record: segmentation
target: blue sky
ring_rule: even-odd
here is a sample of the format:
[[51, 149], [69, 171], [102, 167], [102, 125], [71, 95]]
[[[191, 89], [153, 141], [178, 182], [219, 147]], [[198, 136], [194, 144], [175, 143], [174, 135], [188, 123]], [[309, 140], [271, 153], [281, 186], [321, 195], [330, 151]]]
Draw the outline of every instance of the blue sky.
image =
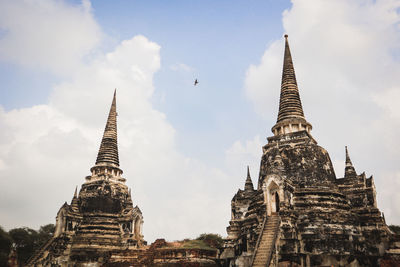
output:
[[[140, 34], [147, 37], [161, 46], [161, 67], [154, 77], [155, 94], [152, 101], [155, 107], [166, 114], [168, 119], [177, 130], [179, 148], [192, 156], [217, 158], [214, 150], [207, 147], [210, 143], [220, 151], [227, 147], [236, 139], [267, 130], [269, 126], [254, 113], [254, 109], [244, 95], [243, 86], [246, 70], [250, 64], [257, 63], [265, 48], [272, 40], [281, 38], [283, 30], [281, 20], [282, 12], [291, 6], [289, 1], [125, 1], [93, 1], [92, 6], [94, 16], [105, 36], [103, 41], [96, 49], [106, 52], [110, 51], [121, 41]], [[2, 106], [7, 109], [26, 107], [36, 104], [46, 104], [53, 85], [64, 78], [45, 71], [17, 66], [8, 62], [1, 62], [1, 81], [6, 89], [1, 91]], [[173, 71], [170, 67], [182, 63], [190, 67], [191, 71]], [[199, 78], [200, 84], [196, 89], [192, 86], [195, 78]], [[65, 1], [71, 4], [79, 5], [80, 1]], [[235, 132], [240, 135], [233, 136], [230, 132]], [[193, 138], [198, 142], [192, 143]]]
[[[142, 34], [149, 37], [161, 46], [161, 68], [154, 78], [155, 91], [154, 102], [156, 108], [164, 112], [177, 130], [177, 141], [180, 149], [191, 156], [199, 156], [203, 158], [213, 158], [217, 164], [222, 164], [217, 160], [222, 156], [215, 154], [225, 149], [238, 137], [229, 134], [234, 131], [242, 136], [266, 130], [264, 124], [254, 113], [243, 93], [243, 81], [247, 67], [252, 63], [257, 62], [271, 38], [281, 38], [283, 28], [280, 20], [283, 10], [291, 5], [289, 1], [201, 1], [196, 2], [184, 1], [174, 1], [170, 2], [160, 1], [152, 2], [134, 1], [126, 5], [118, 5], [105, 1], [101, 3], [93, 3], [94, 13], [103, 29], [113, 38], [120, 40], [129, 38], [133, 35]], [[171, 71], [170, 66], [183, 63], [193, 69], [190, 73], [179, 71]], [[192, 86], [195, 78], [199, 78], [200, 84], [196, 89]], [[217, 151], [209, 148], [214, 147]]]
[[[150, 241], [162, 236], [170, 240], [195, 236], [204, 232], [215, 232], [224, 235], [230, 216], [230, 200], [239, 187], [243, 187], [246, 174], [246, 166], [250, 165], [253, 181], [257, 181], [261, 150], [276, 120], [283, 55], [283, 34], [288, 33], [305, 115], [313, 125], [313, 137], [330, 153], [338, 178], [344, 174], [344, 146], [348, 145], [356, 171], [374, 175], [378, 193], [378, 204], [390, 223], [400, 223], [399, 195], [400, 179], [398, 142], [400, 116], [398, 79], [400, 72], [399, 58], [392, 53], [400, 48], [399, 14], [400, 0], [326, 2], [317, 0], [275, 1], [106, 1], [5, 1], [0, 2], [0, 179], [0, 224], [6, 227], [23, 226], [37, 227], [53, 221], [59, 207], [72, 196], [75, 186], [82, 184], [94, 162], [114, 88], [117, 88], [120, 158], [128, 186], [132, 187], [133, 201], [143, 210], [145, 238]], [[192, 86], [196, 77], [200, 83]]]

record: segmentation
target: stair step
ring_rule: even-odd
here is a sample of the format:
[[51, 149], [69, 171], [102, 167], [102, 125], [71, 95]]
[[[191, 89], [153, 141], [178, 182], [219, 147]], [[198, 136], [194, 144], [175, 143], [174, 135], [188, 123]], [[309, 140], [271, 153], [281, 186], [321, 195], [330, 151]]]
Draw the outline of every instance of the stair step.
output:
[[269, 258], [271, 254], [273, 248], [273, 244], [275, 236], [279, 222], [279, 218], [276, 214], [272, 216], [267, 218], [267, 220], [261, 233], [261, 238], [259, 242], [258, 247], [255, 252], [256, 254], [253, 263], [252, 267], [259, 267], [257, 266], [264, 267], [268, 265], [270, 265], [266, 262], [271, 258]]

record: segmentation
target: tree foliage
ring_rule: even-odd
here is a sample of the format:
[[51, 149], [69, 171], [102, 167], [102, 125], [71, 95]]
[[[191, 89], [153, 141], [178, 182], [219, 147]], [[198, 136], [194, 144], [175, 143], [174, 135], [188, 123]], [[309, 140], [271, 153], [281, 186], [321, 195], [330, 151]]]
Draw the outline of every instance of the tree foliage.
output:
[[6, 266], [8, 258], [9, 252], [10, 254], [10, 249], [12, 244], [12, 240], [8, 233], [0, 226], [0, 266]]
[[221, 248], [223, 244], [223, 238], [218, 234], [206, 233], [204, 233], [197, 237], [197, 240], [202, 240], [211, 247], [216, 248]]
[[37, 231], [27, 227], [15, 228], [11, 230], [7, 233], [0, 227], [0, 266], [6, 266], [7, 259], [13, 245], [17, 252], [18, 262], [23, 265], [33, 254], [36, 250], [40, 248], [53, 235], [55, 227], [53, 224], [50, 224], [39, 227], [41, 228]]
[[49, 240], [53, 235], [55, 231], [55, 225], [53, 224], [46, 224], [48, 225], [41, 226], [38, 232], [38, 242], [40, 245], [41, 246]]
[[25, 263], [36, 249], [38, 248], [38, 241], [39, 237], [37, 232], [34, 230], [30, 228], [26, 227], [21, 227], [23, 228], [16, 228], [9, 231], [9, 235], [10, 235], [14, 243], [15, 248], [16, 248], [18, 260], [19, 263]]

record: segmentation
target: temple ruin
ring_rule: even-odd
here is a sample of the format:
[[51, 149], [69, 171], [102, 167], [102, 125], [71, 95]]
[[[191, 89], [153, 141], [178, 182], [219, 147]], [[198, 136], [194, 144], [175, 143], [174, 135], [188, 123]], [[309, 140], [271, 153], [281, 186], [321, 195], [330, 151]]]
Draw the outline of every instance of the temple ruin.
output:
[[141, 210], [133, 204], [130, 191], [126, 185], [119, 164], [117, 139], [116, 104], [115, 92], [96, 161], [80, 190], [76, 190], [70, 204], [65, 203], [57, 213], [55, 234], [28, 262], [29, 266], [222, 266], [230, 267], [271, 266], [277, 267], [296, 266], [400, 266], [400, 238], [389, 229], [381, 212], [377, 206], [374, 178], [357, 173], [351, 161], [347, 147], [345, 149], [345, 170], [343, 178], [337, 178], [328, 152], [318, 144], [311, 134], [312, 126], [305, 118], [301, 102], [287, 36], [285, 34], [285, 48], [278, 117], [272, 129], [273, 136], [267, 138], [268, 142], [262, 149], [261, 163], [257, 187], [254, 187], [248, 167], [244, 188], [237, 191], [231, 202], [231, 216], [224, 245], [220, 250], [179, 247], [176, 243], [158, 239], [148, 247], [142, 233], [143, 217]]
[[276, 123], [272, 128], [273, 136], [267, 138], [268, 143], [263, 147], [257, 189], [253, 188], [249, 170], [247, 176], [244, 189], [237, 192], [231, 201], [232, 213], [227, 231], [228, 235], [221, 257], [226, 266], [377, 266], [400, 266], [398, 265], [384, 265], [385, 260], [389, 263], [399, 259], [400, 251], [400, 244], [388, 227], [382, 214], [377, 206], [375, 185], [373, 177], [366, 177], [365, 173], [357, 174], [351, 162], [347, 148], [345, 149], [346, 161], [344, 178], [337, 178], [328, 152], [318, 144], [311, 134], [312, 126], [305, 118], [301, 102], [287, 36], [285, 34], [285, 48], [278, 117]]
[[46, 243], [29, 262], [28, 265], [41, 266], [74, 266], [85, 263], [102, 263], [109, 259], [112, 254], [117, 255], [122, 251], [137, 250], [146, 245], [142, 232], [143, 218], [141, 210], [137, 206], [133, 206], [130, 189], [125, 185], [126, 179], [122, 177], [123, 172], [120, 168], [117, 142], [116, 101], [115, 92], [95, 165], [90, 169], [91, 175], [86, 177], [78, 194], [76, 189], [70, 205], [65, 202], [57, 213], [54, 237]]
[[70, 204], [64, 203], [57, 214], [54, 236], [29, 259], [27, 266], [65, 267], [80, 266], [84, 267], [117, 266], [198, 266], [210, 267], [215, 266], [218, 255], [217, 249], [189, 248], [183, 246], [178, 242], [167, 242], [163, 239], [157, 239], [152, 245], [147, 245], [142, 233], [143, 219], [142, 213], [138, 206], [133, 206], [131, 191], [125, 184], [126, 179], [122, 177], [123, 171], [120, 169], [117, 138], [116, 92], [114, 92], [112, 103], [95, 165], [90, 169], [91, 175], [87, 176], [79, 191], [76, 189]]

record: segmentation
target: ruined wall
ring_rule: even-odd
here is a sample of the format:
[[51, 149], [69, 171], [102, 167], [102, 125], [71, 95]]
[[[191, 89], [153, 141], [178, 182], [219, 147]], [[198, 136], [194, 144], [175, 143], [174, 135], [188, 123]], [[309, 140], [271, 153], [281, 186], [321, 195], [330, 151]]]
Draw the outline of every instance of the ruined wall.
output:
[[285, 178], [291, 183], [300, 187], [309, 186], [331, 187], [336, 178], [334, 170], [328, 152], [323, 148], [318, 145], [308, 132], [304, 131], [300, 131], [284, 135], [280, 135], [268, 138], [268, 144], [263, 147], [263, 155], [261, 159], [260, 172], [258, 186], [259, 190], [263, 185], [267, 176], [271, 174], [278, 174]]
[[32, 257], [28, 264], [32, 266], [50, 266], [53, 264], [58, 264], [63, 266], [72, 265], [77, 265], [90, 262], [102, 263], [114, 252], [125, 250], [134, 250], [144, 246], [146, 244], [141, 233], [141, 226], [143, 222], [143, 217], [139, 208], [133, 206], [130, 192], [119, 176], [115, 176], [111, 171], [110, 173], [95, 173], [91, 176], [87, 177], [78, 195], [76, 192], [69, 206], [66, 202], [61, 208], [57, 215], [56, 226], [56, 230], [53, 238]]
[[219, 266], [217, 258], [218, 249], [212, 249], [188, 248], [171, 247], [170, 244], [163, 239], [158, 239], [152, 244], [144, 248], [135, 250], [123, 250], [113, 253], [105, 262], [105, 266], [137, 266], [160, 267], [178, 266], [197, 267], [214, 267]]
[[[332, 164], [329, 155], [326, 150], [316, 144], [315, 140], [305, 131], [269, 137], [268, 144], [263, 147], [263, 155], [261, 161], [258, 190], [248, 206], [247, 217], [240, 220], [231, 220], [228, 232], [234, 228], [236, 238], [229, 239], [226, 243], [226, 255], [222, 254], [226, 263], [233, 265], [245, 257], [251, 257], [254, 252], [257, 239], [261, 232], [261, 225], [265, 216], [278, 211], [281, 221], [272, 262], [277, 266], [281, 263], [303, 266], [337, 265], [344, 266], [375, 266], [383, 256], [389, 244], [389, 234], [383, 218], [376, 204], [376, 193], [372, 178], [365, 178], [365, 174], [344, 179], [336, 179]], [[243, 250], [243, 241], [245, 235], [248, 246]]]

